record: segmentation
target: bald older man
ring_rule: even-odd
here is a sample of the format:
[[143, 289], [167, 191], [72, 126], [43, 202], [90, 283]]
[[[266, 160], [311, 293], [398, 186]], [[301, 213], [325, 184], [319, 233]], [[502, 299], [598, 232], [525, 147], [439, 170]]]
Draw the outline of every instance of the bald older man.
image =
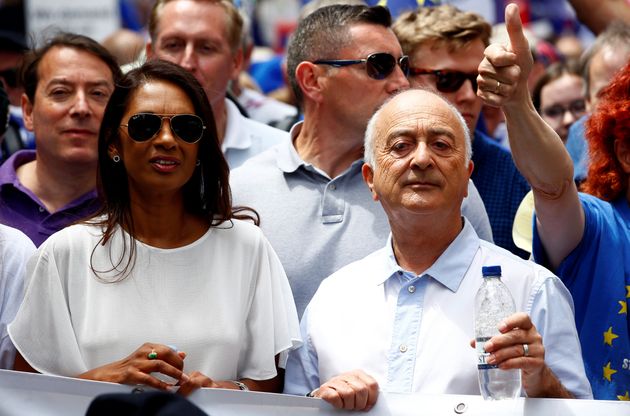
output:
[[483, 345], [491, 357], [488, 362], [502, 369], [521, 369], [523, 391], [529, 397], [592, 398], [591, 389], [585, 375], [569, 292], [558, 278], [545, 268], [520, 258], [479, 238], [473, 228], [461, 213], [461, 205], [472, 170], [470, 135], [463, 118], [451, 104], [433, 92], [409, 89], [389, 101], [371, 118], [366, 132], [363, 177], [376, 201], [380, 202], [389, 220], [392, 234], [385, 247], [339, 270], [324, 281], [306, 309], [301, 324], [304, 346], [292, 353], [286, 368], [285, 392], [320, 397], [338, 408], [367, 410], [375, 404], [379, 388], [392, 392], [416, 392], [430, 394], [480, 394], [477, 378], [477, 356], [474, 346], [474, 297], [482, 281], [482, 267], [500, 265], [503, 270], [503, 280], [513, 294], [518, 312], [505, 319], [499, 326], [499, 333]]

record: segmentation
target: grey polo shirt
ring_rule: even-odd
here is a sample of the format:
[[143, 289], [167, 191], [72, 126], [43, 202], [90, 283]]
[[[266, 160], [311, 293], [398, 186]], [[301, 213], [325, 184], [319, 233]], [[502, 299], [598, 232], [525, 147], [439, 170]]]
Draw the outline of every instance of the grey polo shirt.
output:
[[[361, 174], [362, 160], [355, 161], [346, 171], [332, 179], [324, 172], [302, 160], [293, 146], [293, 140], [288, 140], [252, 158], [231, 173], [230, 179], [234, 205], [244, 205], [255, 209], [261, 217], [261, 228], [281, 260], [291, 285], [298, 313], [300, 317], [322, 280], [342, 267], [383, 247], [390, 233], [389, 222], [379, 202], [374, 202]], [[469, 181], [469, 197], [462, 203], [462, 211], [482, 239], [492, 241], [491, 229], [484, 205], [474, 185]], [[291, 130], [291, 137], [295, 139], [302, 125], [298, 124]]]

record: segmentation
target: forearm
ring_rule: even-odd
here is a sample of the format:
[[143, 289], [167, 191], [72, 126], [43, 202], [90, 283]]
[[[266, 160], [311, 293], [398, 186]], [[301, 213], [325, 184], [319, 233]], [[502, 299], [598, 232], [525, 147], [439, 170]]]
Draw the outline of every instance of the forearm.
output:
[[559, 198], [568, 188], [573, 186], [573, 163], [562, 141], [551, 127], [547, 125], [537, 113], [530, 98], [516, 104], [504, 105], [503, 110], [505, 115], [511, 151], [516, 165], [521, 173], [531, 185], [533, 190], [551, 199]]

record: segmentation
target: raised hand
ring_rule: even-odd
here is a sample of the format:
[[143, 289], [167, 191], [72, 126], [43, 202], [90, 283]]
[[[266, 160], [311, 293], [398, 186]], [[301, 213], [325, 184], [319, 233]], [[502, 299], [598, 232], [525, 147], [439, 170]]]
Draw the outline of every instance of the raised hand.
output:
[[190, 378], [183, 373], [184, 359], [186, 355], [184, 352], [178, 352], [165, 345], [150, 343], [145, 343], [126, 358], [91, 370], [78, 376], [79, 378], [127, 384], [140, 384], [166, 390], [173, 386], [156, 377], [153, 373], [160, 373], [173, 378], [180, 383], [186, 383]]
[[507, 45], [493, 44], [489, 45], [484, 52], [485, 56], [478, 68], [479, 73], [478, 80], [479, 87], [477, 93], [483, 100], [485, 104], [495, 106], [508, 106], [512, 104], [521, 105], [530, 101], [527, 79], [533, 65], [533, 59], [529, 44], [524, 34], [518, 6], [511, 4], [506, 7], [505, 14], [506, 27], [510, 41]]

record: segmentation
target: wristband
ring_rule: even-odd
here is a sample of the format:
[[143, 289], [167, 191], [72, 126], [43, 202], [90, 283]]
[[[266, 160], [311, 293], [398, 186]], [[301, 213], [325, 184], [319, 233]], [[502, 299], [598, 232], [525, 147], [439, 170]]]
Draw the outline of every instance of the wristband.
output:
[[242, 391], [248, 391], [250, 390], [247, 385], [241, 382], [242, 381], [233, 380], [229, 380], [230, 382], [234, 384]]

